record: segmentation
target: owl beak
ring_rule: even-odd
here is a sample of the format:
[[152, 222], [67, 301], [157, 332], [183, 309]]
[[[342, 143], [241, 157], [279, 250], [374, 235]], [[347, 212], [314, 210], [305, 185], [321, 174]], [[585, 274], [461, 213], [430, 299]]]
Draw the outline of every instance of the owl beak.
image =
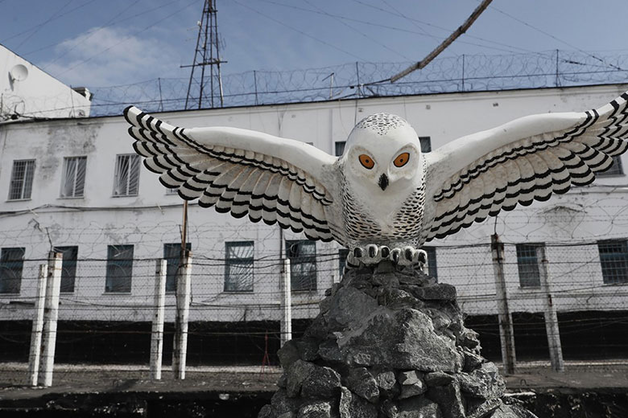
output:
[[383, 191], [387, 188], [389, 184], [389, 180], [387, 175], [386, 174], [382, 174], [379, 179], [378, 184], [379, 186]]

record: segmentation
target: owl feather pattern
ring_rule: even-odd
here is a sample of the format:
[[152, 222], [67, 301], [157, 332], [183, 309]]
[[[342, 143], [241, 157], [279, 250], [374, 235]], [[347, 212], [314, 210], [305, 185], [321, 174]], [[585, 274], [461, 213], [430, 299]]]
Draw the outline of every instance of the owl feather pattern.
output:
[[278, 223], [281, 227], [304, 233], [309, 239], [334, 240], [349, 248], [375, 244], [396, 248], [409, 245], [418, 247], [427, 241], [448, 236], [490, 216], [538, 201], [548, 200], [552, 194], [566, 193], [571, 187], [590, 184], [595, 178], [595, 173], [609, 169], [614, 157], [628, 149], [628, 94], [624, 94], [602, 108], [590, 111], [536, 115], [518, 119], [493, 129], [462, 137], [426, 154], [421, 153], [417, 134], [407, 122], [398, 116], [383, 114], [372, 115], [359, 122], [349, 135], [343, 156], [335, 157], [305, 143], [248, 130], [222, 127], [192, 128], [174, 127], [130, 106], [123, 113], [130, 124], [129, 133], [135, 139], [134, 150], [144, 158], [144, 166], [158, 174], [163, 186], [176, 189], [181, 197], [239, 218], [247, 216], [253, 222]]

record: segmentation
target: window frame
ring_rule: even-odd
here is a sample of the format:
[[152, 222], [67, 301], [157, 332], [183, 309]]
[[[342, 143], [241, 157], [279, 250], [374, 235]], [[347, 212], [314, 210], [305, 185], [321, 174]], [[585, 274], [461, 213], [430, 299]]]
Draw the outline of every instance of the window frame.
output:
[[[107, 250], [107, 261], [105, 283], [105, 294], [128, 294], [132, 293], [133, 263], [134, 245], [108, 245]], [[116, 255], [114, 255], [112, 250], [119, 250], [117, 254], [121, 254], [125, 250], [130, 251], [130, 258], [119, 258], [115, 260]], [[120, 269], [124, 274], [114, 274], [114, 269]], [[123, 286], [121, 286], [117, 281], [122, 281]], [[116, 289], [123, 287], [121, 290]]]
[[427, 272], [428, 276], [432, 277], [438, 281], [437, 258], [436, 247], [432, 246], [423, 246], [421, 249], [427, 253]]
[[[180, 265], [181, 253], [181, 242], [177, 243], [164, 243], [163, 248], [163, 258], [167, 261], [166, 276], [166, 293], [172, 293], [176, 292], [177, 286], [177, 273]], [[186, 250], [191, 251], [192, 247], [191, 242], [186, 242]], [[167, 250], [177, 248], [177, 250], [175, 257]]]
[[[116, 163], [114, 169], [113, 197], [135, 197], [139, 195], [141, 164], [141, 157], [137, 154], [127, 153], [129, 154], [116, 154]], [[128, 158], [126, 173], [122, 173], [123, 168], [122, 165], [122, 160]], [[119, 187], [126, 176], [124, 187]], [[133, 177], [132, 170], [136, 170], [136, 175]], [[120, 192], [124, 189], [125, 193]], [[135, 178], [135, 182], [133, 182], [133, 178]], [[134, 188], [134, 192], [130, 191]]]
[[[25, 252], [25, 247], [5, 247], [0, 249], [0, 294], [5, 295], [18, 295], [21, 291], [21, 285], [23, 277], [23, 272]], [[17, 258], [8, 258], [9, 252], [17, 250], [22, 254]], [[14, 276], [7, 279], [5, 276], [5, 272], [9, 272], [13, 273], [18, 272]], [[9, 283], [9, 287], [5, 285], [6, 281], [14, 281], [14, 283]]]
[[[431, 136], [419, 136], [418, 138], [419, 140], [421, 151], [424, 154], [432, 152]], [[424, 142], [426, 144], [425, 148], [427, 148], [425, 151], [423, 146]]]
[[[340, 157], [341, 156], [342, 156], [345, 150], [346, 146], [346, 141], [335, 141], [334, 144], [334, 156]], [[342, 152], [339, 152], [339, 148], [341, 147], [342, 148], [340, 151]]]
[[339, 262], [338, 266], [339, 270], [339, 277], [342, 278], [343, 276], [344, 270], [346, 266], [346, 263], [349, 252], [349, 249], [345, 248], [339, 248], [338, 251]]
[[[225, 243], [225, 266], [224, 275], [223, 292], [228, 293], [250, 293], [254, 292], [254, 279], [255, 277], [254, 270], [255, 250], [254, 241], [229, 241]], [[247, 257], [231, 257], [232, 253], [231, 248], [239, 248], [250, 247], [252, 253]], [[248, 283], [239, 279], [244, 276], [241, 272], [232, 275], [232, 268], [236, 268], [244, 270], [250, 270], [250, 277], [244, 277]], [[244, 282], [244, 286], [240, 285]]]
[[[545, 247], [545, 243], [518, 243], [516, 247], [517, 264], [519, 281], [519, 287], [522, 289], [537, 289], [541, 287], [541, 280], [540, 261], [537, 256], [536, 249], [540, 247]], [[525, 250], [528, 254], [523, 254]]]
[[[55, 252], [59, 252], [63, 253], [60, 292], [63, 293], [74, 293], [76, 282], [76, 273], [78, 258], [78, 246], [57, 246], [53, 248]], [[71, 251], [74, 251], [74, 257], [69, 259], [66, 255]]]
[[[12, 172], [10, 181], [7, 201], [17, 201], [30, 200], [32, 196], [32, 192], [34, 179], [34, 175], [36, 167], [36, 159], [20, 159], [18, 160], [13, 160]], [[17, 181], [16, 177], [17, 171], [17, 166], [20, 162], [25, 164], [23, 177]], [[13, 197], [16, 193], [18, 186], [19, 188], [19, 197]]]
[[595, 176], [604, 177], [610, 177], [623, 176], [625, 175], [622, 162], [620, 154], [612, 157], [613, 163], [609, 169], [605, 171], [597, 172]]
[[[628, 241], [624, 239], [613, 239], [609, 240], [602, 240], [597, 242], [600, 260], [600, 264], [602, 275], [602, 280], [604, 285], [624, 285], [628, 284]], [[602, 246], [617, 246], [621, 246], [622, 252], [616, 252], [602, 251]], [[617, 269], [617, 261], [621, 261], [621, 265]], [[621, 277], [616, 272], [622, 272]]]
[[[84, 197], [87, 162], [87, 156], [73, 156], [71, 157], [64, 157], [63, 172], [63, 176], [61, 184], [60, 198], [65, 199], [76, 199]], [[72, 189], [72, 194], [64, 195], [66, 188], [68, 169], [68, 164], [72, 161], [77, 161], [76, 166], [74, 169]], [[79, 180], [80, 180], [80, 194], [77, 192]], [[80, 178], [79, 169], [83, 170], [82, 178]]]
[[[317, 270], [316, 247], [316, 241], [312, 240], [285, 240], [286, 257], [290, 259], [291, 269], [291, 292], [317, 292]], [[294, 255], [294, 251], [304, 244], [308, 246], [312, 246], [314, 250], [312, 254], [306, 255]], [[302, 276], [304, 266], [308, 265], [312, 267], [308, 273], [309, 278], [306, 276], [304, 280]], [[309, 280], [309, 286], [302, 286], [303, 282], [307, 284]], [[300, 286], [294, 286], [297, 282]], [[298, 274], [296, 271], [300, 270]]]

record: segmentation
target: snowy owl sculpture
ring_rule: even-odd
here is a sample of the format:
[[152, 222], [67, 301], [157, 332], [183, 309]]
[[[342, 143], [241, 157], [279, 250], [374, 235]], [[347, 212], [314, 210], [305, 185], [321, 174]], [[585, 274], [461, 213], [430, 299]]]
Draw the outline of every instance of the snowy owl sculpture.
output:
[[459, 138], [428, 154], [421, 153], [418, 135], [402, 117], [386, 114], [372, 115], [359, 122], [349, 135], [343, 156], [335, 157], [308, 144], [253, 131], [226, 127], [188, 128], [173, 127], [131, 106], [125, 110], [136, 152], [145, 158], [144, 163], [149, 170], [159, 174], [161, 183], [168, 188], [176, 188], [184, 200], [195, 200], [203, 207], [214, 206], [218, 212], [229, 212], [236, 218], [247, 216], [254, 222], [262, 221], [303, 233], [310, 239], [335, 240], [350, 249], [351, 263], [374, 264], [385, 258], [404, 265], [425, 262], [425, 254], [419, 247], [431, 239], [444, 237], [505, 210], [513, 210], [517, 204], [530, 205], [534, 200], [545, 201], [553, 194], [566, 193], [571, 187], [591, 184], [596, 173], [610, 168], [614, 157], [628, 148], [627, 93], [603, 107], [592, 111], [535, 115], [521, 118], [493, 129]]

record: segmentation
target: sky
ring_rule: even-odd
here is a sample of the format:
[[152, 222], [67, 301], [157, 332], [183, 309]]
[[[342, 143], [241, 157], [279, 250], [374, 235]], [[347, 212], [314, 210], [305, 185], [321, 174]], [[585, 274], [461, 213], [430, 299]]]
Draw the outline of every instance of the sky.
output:
[[[235, 74], [255, 70], [285, 71], [332, 66], [352, 62], [419, 62], [465, 20], [479, 4], [477, 0], [217, 0], [217, 14], [223, 74]], [[191, 68], [180, 68], [193, 61], [204, 0], [0, 0], [0, 43], [63, 82], [71, 86], [101, 87], [126, 85], [159, 78], [188, 78]], [[514, 54], [562, 49], [602, 56], [628, 53], [626, 26], [628, 19], [628, 2], [624, 0], [493, 0], [491, 5], [465, 34], [446, 50], [440, 57], [455, 57], [464, 54]]]

